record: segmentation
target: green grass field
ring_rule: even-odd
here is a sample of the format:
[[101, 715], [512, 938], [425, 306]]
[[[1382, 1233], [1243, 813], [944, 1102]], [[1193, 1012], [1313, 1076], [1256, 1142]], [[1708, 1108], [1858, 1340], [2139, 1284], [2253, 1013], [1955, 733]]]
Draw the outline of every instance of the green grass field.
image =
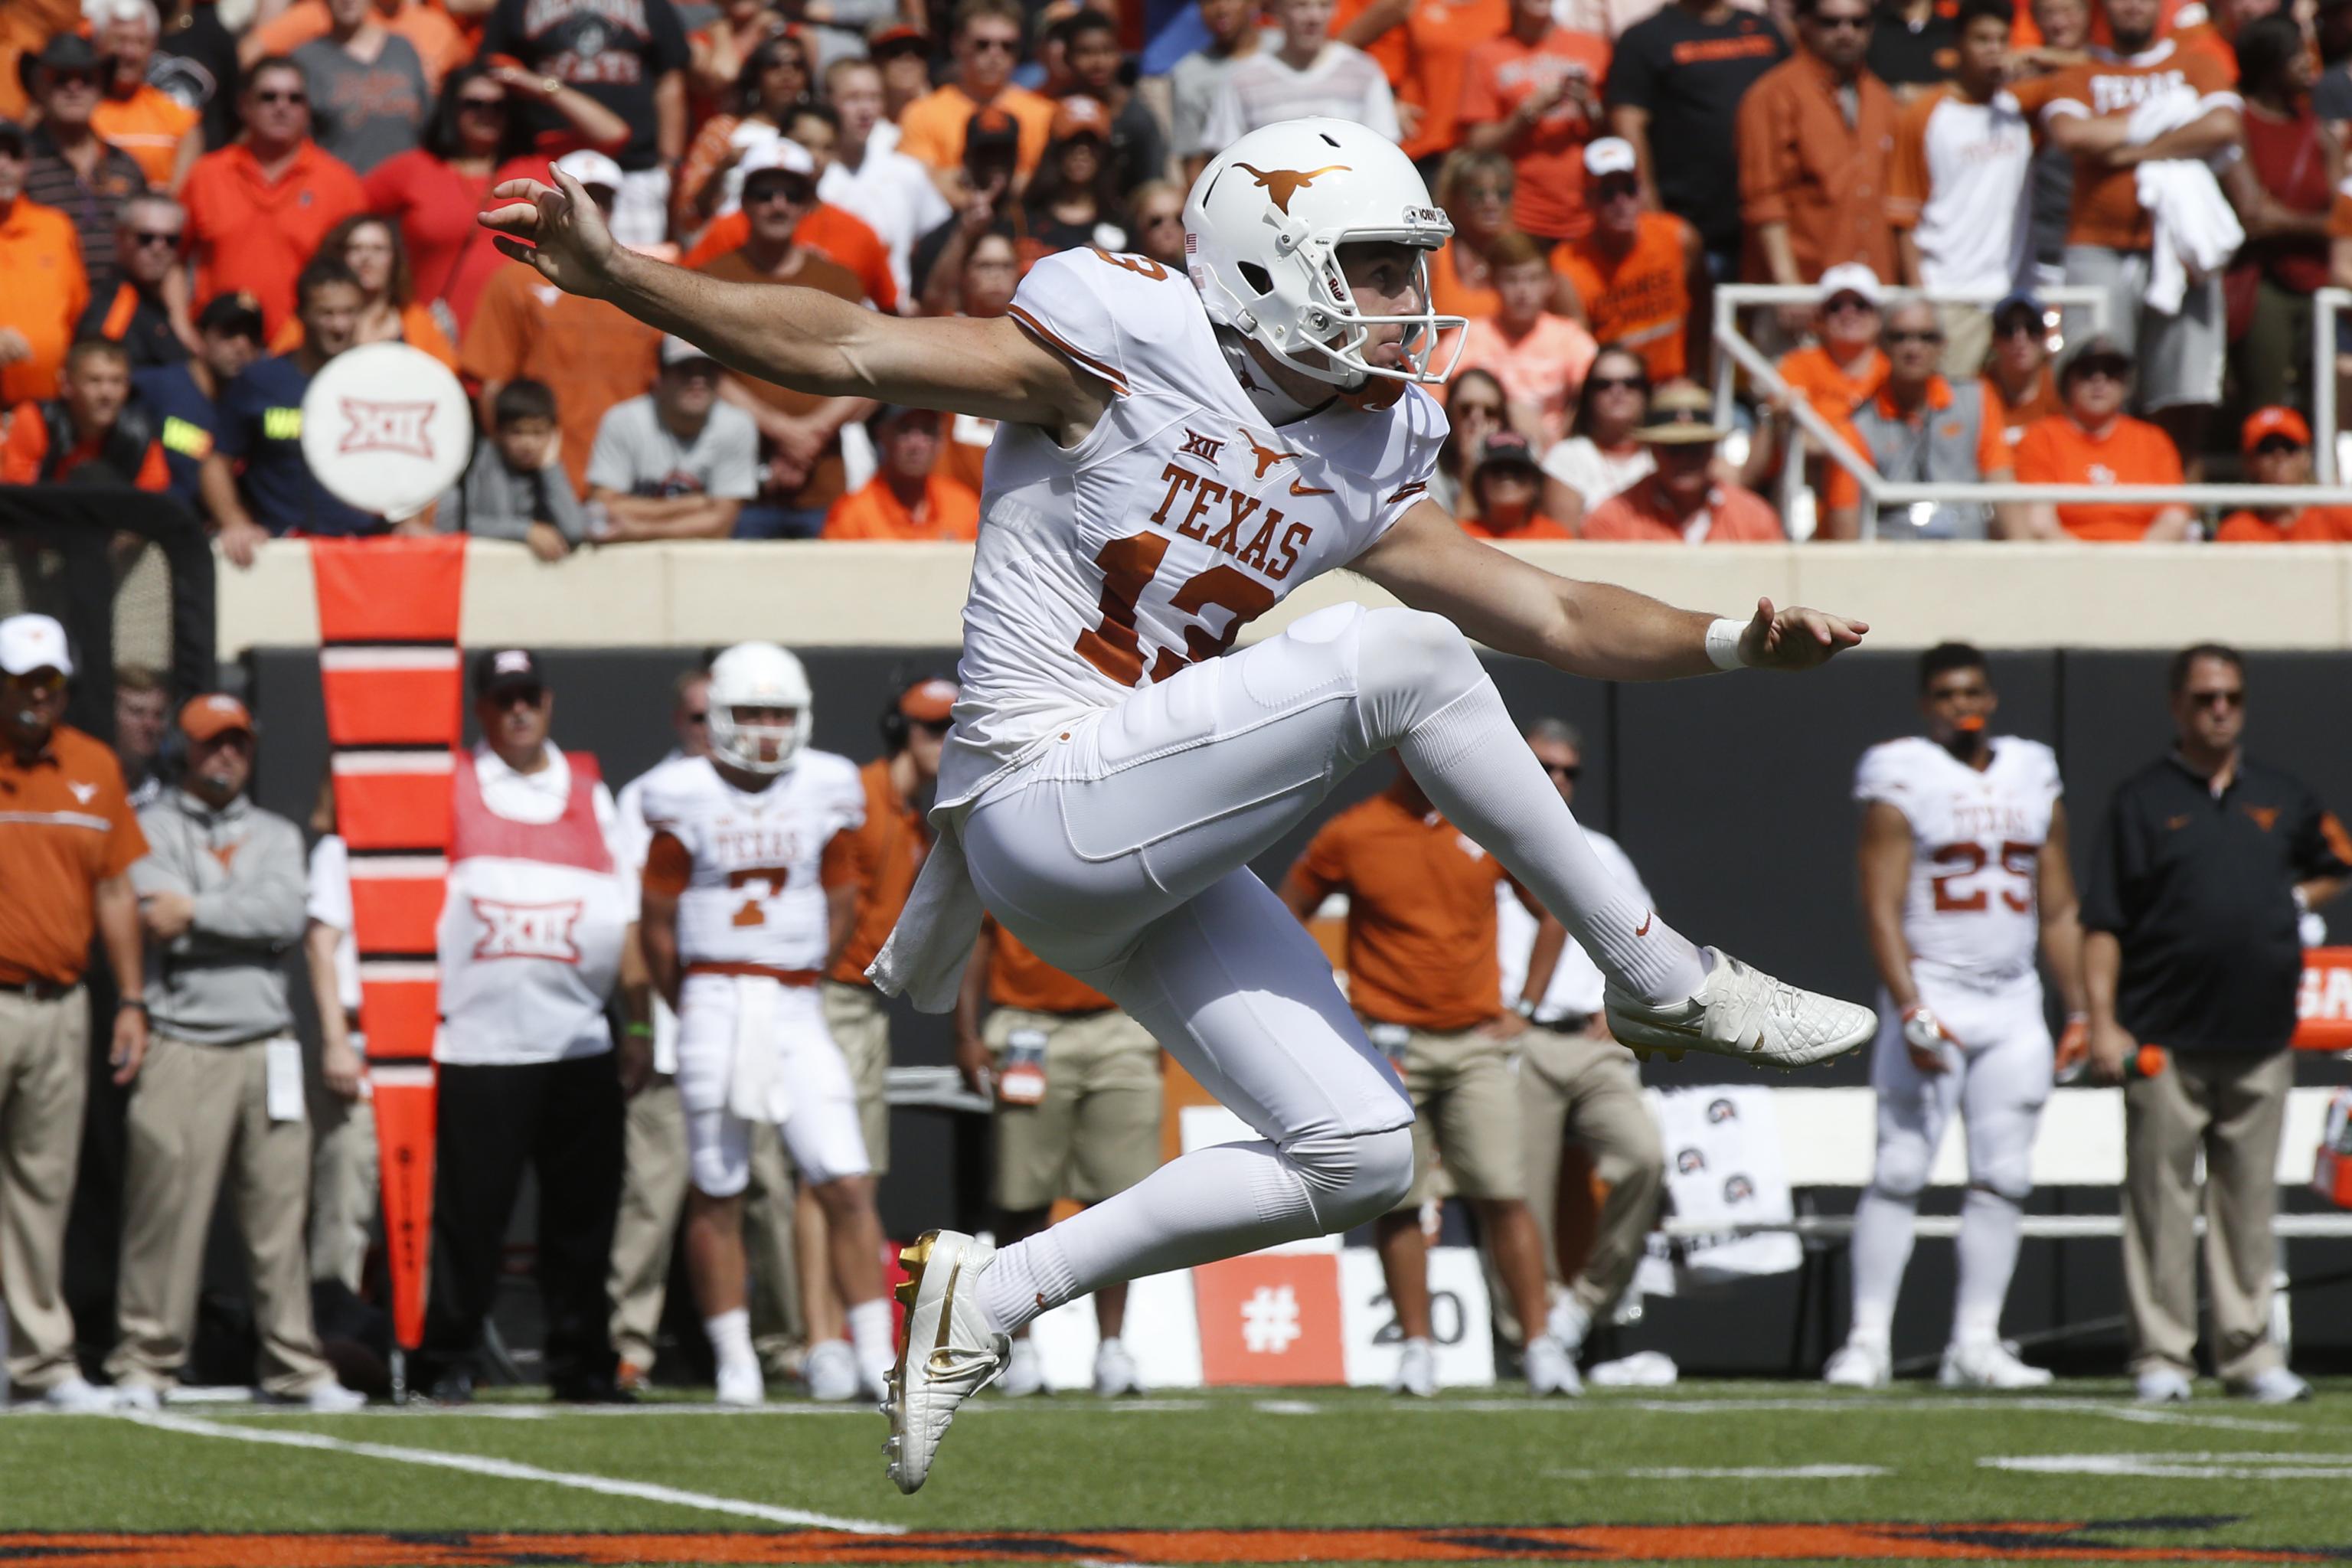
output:
[[682, 1403], [591, 1414], [495, 1401], [461, 1412], [385, 1410], [330, 1418], [220, 1405], [174, 1406], [160, 1417], [16, 1415], [0, 1421], [0, 1562], [94, 1568], [370, 1568], [376, 1564], [901, 1563], [1888, 1562], [1995, 1559], [2070, 1562], [2296, 1562], [2352, 1559], [2352, 1385], [2337, 1383], [2305, 1405], [2267, 1410], [2212, 1397], [2185, 1408], [2135, 1409], [2120, 1383], [2078, 1383], [2032, 1399], [1945, 1394], [1921, 1384], [1882, 1394], [1835, 1395], [1811, 1384], [1734, 1383], [1533, 1405], [1510, 1390], [1406, 1405], [1371, 1392], [1193, 1394], [1107, 1405], [1083, 1395], [967, 1405], [924, 1492], [902, 1500], [883, 1478], [878, 1415], [790, 1403], [730, 1415]]

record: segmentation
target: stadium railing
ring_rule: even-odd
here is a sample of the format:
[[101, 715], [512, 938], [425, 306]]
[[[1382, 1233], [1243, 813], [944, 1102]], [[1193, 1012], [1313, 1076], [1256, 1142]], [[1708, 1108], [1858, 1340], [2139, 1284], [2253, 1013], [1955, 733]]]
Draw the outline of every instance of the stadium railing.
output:
[[[2236, 484], [2072, 486], [2010, 484], [1934, 485], [1888, 482], [1799, 394], [1791, 393], [1768, 355], [1740, 330], [1738, 312], [1742, 307], [1818, 303], [1818, 287], [1726, 284], [1714, 294], [1715, 386], [1719, 423], [1730, 420], [1736, 380], [1741, 372], [1786, 407], [1801, 435], [1782, 466], [1783, 494], [1779, 507], [1785, 520], [1804, 516], [1793, 494], [1801, 485], [1804, 450], [1809, 444], [1853, 478], [1862, 493], [1861, 542], [1875, 542], [1880, 508], [1924, 502], [1995, 504], [2032, 501], [2179, 503], [2199, 509], [2345, 503], [2347, 490], [2329, 483], [2291, 487]], [[2329, 338], [2324, 374], [2315, 374], [2315, 460], [2333, 467], [2333, 339]], [[2042, 292], [2044, 303], [2089, 310], [2095, 331], [2105, 324], [2105, 297], [2100, 289], [2058, 287]], [[1887, 302], [1921, 298], [1932, 303], [1994, 303], [1979, 294], [1940, 290], [1888, 290]], [[2352, 293], [2331, 289], [2315, 296], [2315, 321], [2333, 321], [2335, 310], [2352, 302]]]

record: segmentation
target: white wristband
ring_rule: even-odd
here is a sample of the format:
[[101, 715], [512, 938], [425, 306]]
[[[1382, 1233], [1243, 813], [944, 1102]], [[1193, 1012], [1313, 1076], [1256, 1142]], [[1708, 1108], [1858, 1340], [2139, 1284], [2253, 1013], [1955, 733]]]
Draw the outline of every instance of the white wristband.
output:
[[1741, 648], [1741, 640], [1747, 623], [1733, 618], [1724, 617], [1714, 620], [1707, 628], [1705, 637], [1705, 648], [1709, 658], [1719, 670], [1731, 670], [1746, 668], [1748, 664]]

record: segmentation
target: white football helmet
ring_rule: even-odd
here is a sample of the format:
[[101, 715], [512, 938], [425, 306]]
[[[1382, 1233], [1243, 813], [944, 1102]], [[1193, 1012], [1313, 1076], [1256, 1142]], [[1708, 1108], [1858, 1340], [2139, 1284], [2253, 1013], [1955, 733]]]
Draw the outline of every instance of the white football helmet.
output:
[[[1466, 324], [1461, 317], [1440, 317], [1432, 310], [1426, 255], [1445, 244], [1454, 229], [1414, 166], [1392, 141], [1358, 123], [1332, 118], [1304, 118], [1265, 126], [1243, 137], [1210, 162], [1192, 188], [1183, 211], [1190, 274], [1213, 321], [1244, 333], [1292, 370], [1350, 392], [1374, 379], [1438, 384], [1451, 372], [1430, 364], [1439, 332]], [[1395, 242], [1417, 248], [1421, 310], [1412, 314], [1367, 316], [1359, 311], [1337, 258], [1339, 247], [1356, 242]], [[1389, 322], [1405, 325], [1406, 369], [1370, 364], [1362, 355], [1372, 327]]]
[[[713, 752], [720, 761], [755, 773], [774, 774], [788, 771], [808, 739], [814, 695], [802, 662], [789, 650], [767, 642], [745, 642], [728, 648], [711, 662], [708, 697], [709, 733]], [[793, 711], [790, 724], [748, 723], [738, 720], [738, 710], [781, 709]]]

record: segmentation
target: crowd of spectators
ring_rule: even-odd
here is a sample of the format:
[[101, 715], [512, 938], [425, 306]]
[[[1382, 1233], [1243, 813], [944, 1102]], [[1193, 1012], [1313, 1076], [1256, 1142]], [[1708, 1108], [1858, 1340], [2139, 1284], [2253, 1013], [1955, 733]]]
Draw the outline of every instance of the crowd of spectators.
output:
[[[662, 350], [658, 335], [603, 303], [562, 295], [499, 254], [475, 221], [497, 182], [563, 169], [590, 191], [623, 242], [729, 279], [791, 282], [899, 313], [995, 313], [1040, 255], [1085, 245], [1183, 265], [1183, 188], [1217, 150], [1264, 123], [1338, 114], [1392, 134], [1423, 166], [1456, 233], [1430, 268], [1436, 309], [1466, 319], [1446, 397], [1459, 426], [1438, 491], [1495, 537], [1757, 538], [1739, 494], [1768, 498], [1765, 537], [2330, 538], [2293, 517], [2229, 528], [2175, 506], [1922, 505], [1864, 515], [1857, 483], [1798, 431], [1801, 401], [1890, 481], [2158, 483], [2303, 472], [2256, 447], [2310, 437], [2312, 294], [2352, 276], [2352, 198], [2338, 191], [2352, 102], [2352, 0], [16, 0], [0, 31], [0, 390], [12, 483], [100, 478], [175, 490], [244, 564], [275, 535], [384, 532], [396, 525], [331, 499], [299, 466], [299, 391], [343, 346], [404, 341], [457, 369], [477, 400], [480, 470], [404, 528], [526, 537], [542, 558], [641, 539], [961, 536], [990, 427], [970, 418], [899, 421], [868, 400], [794, 395]], [[1786, 383], [1743, 379], [1700, 494], [1660, 477], [1614, 533], [1598, 527], [1606, 505], [1651, 470], [1654, 429], [1690, 409], [1646, 400], [1713, 370], [1711, 290], [1731, 282], [1807, 290], [1743, 323]], [[2104, 321], [2043, 304], [2056, 285], [2105, 293]], [[129, 360], [119, 438], [92, 391]], [[94, 338], [120, 354], [67, 356]]]

